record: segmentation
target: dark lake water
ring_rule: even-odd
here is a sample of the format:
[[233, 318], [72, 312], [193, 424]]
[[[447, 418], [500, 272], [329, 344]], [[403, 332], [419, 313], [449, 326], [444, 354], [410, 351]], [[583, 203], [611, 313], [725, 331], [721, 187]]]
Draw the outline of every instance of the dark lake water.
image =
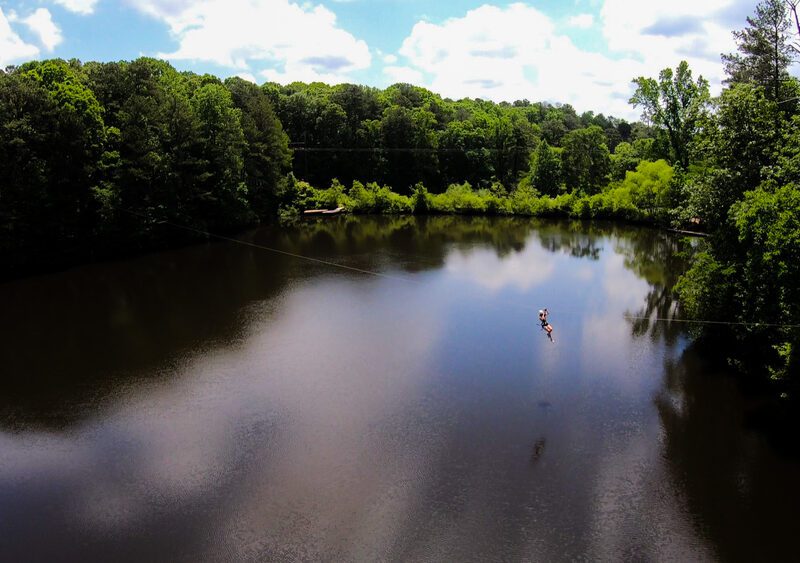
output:
[[[800, 515], [800, 466], [746, 424], [747, 401], [731, 378], [710, 368], [677, 323], [642, 319], [677, 315], [668, 288], [681, 272], [680, 241], [658, 230], [506, 219], [432, 218], [339, 218], [242, 234], [242, 240], [350, 267], [346, 269], [226, 241], [0, 284], [0, 559], [12, 561], [97, 560], [549, 561], [558, 560], [788, 560], [796, 558]], [[535, 316], [540, 306], [550, 309], [555, 344], [547, 340]]]

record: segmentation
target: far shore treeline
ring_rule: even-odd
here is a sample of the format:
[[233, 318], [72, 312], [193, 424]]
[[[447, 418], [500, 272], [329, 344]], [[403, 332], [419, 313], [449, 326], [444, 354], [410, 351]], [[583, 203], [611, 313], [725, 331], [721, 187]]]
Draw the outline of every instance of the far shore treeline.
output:
[[350, 84], [255, 84], [239, 79], [179, 72], [165, 61], [143, 58], [130, 62], [105, 63], [53, 60], [31, 62], [0, 72], [0, 243], [6, 272], [21, 271], [159, 247], [197, 236], [168, 224], [226, 233], [280, 216], [291, 219], [309, 207], [343, 207], [355, 213], [470, 213], [598, 217], [685, 222], [690, 219], [673, 200], [675, 154], [659, 128], [587, 112], [579, 116], [571, 106], [529, 102], [499, 103], [468, 99], [454, 101], [409, 84], [397, 84], [383, 90]]
[[676, 287], [684, 317], [727, 322], [697, 332], [726, 343], [730, 362], [745, 372], [773, 382], [785, 397], [796, 397], [800, 364], [800, 85], [787, 71], [797, 55], [794, 2], [762, 0], [743, 30], [734, 32], [739, 51], [722, 57], [728, 77], [722, 95], [711, 99], [707, 82], [677, 60], [675, 69], [654, 69], [658, 77], [637, 77], [631, 103], [642, 112], [642, 123], [587, 112], [579, 114], [569, 105], [522, 101], [498, 103], [475, 99], [450, 100], [411, 84], [396, 84], [383, 90], [351, 84], [263, 84], [178, 71], [166, 62], [148, 58], [109, 63], [51, 60], [30, 62], [0, 71], [0, 278], [196, 240], [198, 231], [231, 232], [280, 217], [290, 220], [309, 208], [342, 206], [354, 213], [465, 213], [633, 220], [710, 233]]

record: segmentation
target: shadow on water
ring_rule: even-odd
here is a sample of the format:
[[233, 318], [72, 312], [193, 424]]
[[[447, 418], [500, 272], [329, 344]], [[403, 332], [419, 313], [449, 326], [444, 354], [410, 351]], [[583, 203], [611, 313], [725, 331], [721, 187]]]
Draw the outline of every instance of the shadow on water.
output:
[[664, 453], [673, 481], [685, 497], [698, 533], [708, 537], [716, 548], [718, 557], [724, 561], [785, 561], [788, 554], [796, 553], [796, 535], [800, 525], [800, 460], [785, 457], [778, 449], [771, 447], [769, 434], [753, 429], [747, 420], [759, 407], [759, 397], [742, 393], [740, 383], [728, 373], [721, 371], [694, 346], [690, 346], [677, 361], [665, 363], [665, 386], [655, 401], [664, 432]]
[[61, 428], [93, 411], [85, 405], [136, 382], [143, 383], [173, 369], [195, 350], [228, 344], [238, 338], [243, 327], [242, 308], [250, 302], [278, 293], [292, 272], [289, 261], [281, 257], [264, 260], [256, 249], [231, 244], [211, 244], [148, 256], [124, 262], [100, 264], [51, 275], [0, 285], [0, 306], [4, 316], [0, 341], [1, 370], [0, 385], [0, 416], [3, 424], [12, 428], [32, 425]]
[[[170, 374], [197, 351], [233, 345], [243, 337], [250, 319], [246, 313], [248, 305], [277, 299], [286, 286], [314, 275], [341, 275], [343, 271], [252, 247], [222, 242], [148, 255], [132, 260], [91, 265], [59, 273], [0, 284], [0, 310], [4, 311], [0, 335], [0, 424], [8, 428], [39, 426], [60, 429], [90, 414], [97, 403], [119, 391]], [[309, 221], [282, 228], [267, 227], [241, 235], [241, 240], [314, 258], [325, 258], [347, 266], [373, 271], [394, 270], [411, 273], [440, 268], [451, 248], [490, 247], [500, 258], [522, 251], [532, 232], [537, 229], [542, 246], [551, 251], [596, 259], [601, 249], [597, 246], [600, 236], [619, 229], [589, 227], [587, 235], [583, 223], [562, 224], [513, 218], [459, 217], [446, 216], [410, 217], [342, 217], [335, 220]]]
[[[736, 377], [721, 363], [714, 351], [693, 343], [676, 359], [667, 359], [664, 364], [664, 386], [655, 399], [664, 434], [663, 457], [668, 463], [671, 478], [687, 504], [698, 534], [709, 539], [722, 561], [782, 560], [794, 550], [796, 532], [800, 527], [800, 479], [800, 460], [797, 437], [786, 424], [796, 419], [760, 389]], [[659, 231], [645, 231], [637, 238], [621, 241], [615, 250], [625, 256], [625, 266], [651, 285], [643, 305], [629, 320], [633, 337], [675, 343], [687, 330], [687, 324], [671, 320], [680, 318], [680, 312], [673, 289], [680, 275], [687, 268], [686, 251], [691, 242]]]

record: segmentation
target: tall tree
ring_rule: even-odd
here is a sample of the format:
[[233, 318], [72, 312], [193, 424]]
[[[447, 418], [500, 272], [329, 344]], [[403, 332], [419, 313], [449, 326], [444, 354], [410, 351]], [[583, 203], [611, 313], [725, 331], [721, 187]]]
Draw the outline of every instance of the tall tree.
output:
[[639, 77], [632, 81], [638, 86], [629, 103], [642, 108], [642, 119], [666, 132], [675, 162], [685, 169], [689, 166], [691, 144], [697, 132], [700, 118], [705, 114], [709, 99], [709, 84], [701, 75], [695, 83], [692, 77], [692, 73], [686, 61], [681, 61], [675, 72], [668, 68], [661, 71], [658, 79]]
[[279, 182], [291, 168], [291, 153], [288, 147], [288, 138], [276, 116], [266, 93], [254, 84], [237, 77], [227, 79], [225, 85], [231, 93], [234, 105], [241, 111], [241, 124], [246, 143], [244, 149], [244, 179], [249, 192], [249, 199], [256, 213], [263, 217], [273, 205]]
[[777, 101], [783, 98], [783, 83], [788, 77], [787, 69], [791, 61], [791, 47], [788, 35], [791, 23], [786, 0], [763, 0], [756, 6], [755, 15], [747, 18], [748, 28], [732, 32], [738, 47], [738, 53], [722, 55], [729, 84], [752, 83], [763, 87], [768, 100]]
[[90, 88], [84, 82], [85, 76], [78, 61], [49, 60], [21, 65], [19, 72], [40, 84], [53, 103], [48, 109], [44, 130], [39, 132], [37, 152], [46, 162], [48, 200], [46, 209], [51, 213], [47, 220], [50, 236], [62, 243], [82, 245], [81, 238], [89, 234], [93, 220], [94, 206], [91, 189], [97, 180], [97, 161], [103, 150], [106, 132], [102, 114], [103, 110]]
[[241, 124], [242, 111], [235, 107], [230, 92], [220, 84], [209, 83], [204, 85], [195, 91], [191, 99], [192, 106], [199, 120], [202, 143], [203, 154], [206, 161], [205, 172], [201, 177], [204, 188], [205, 214], [211, 226], [226, 227], [242, 222], [242, 216], [246, 213], [245, 188], [243, 180], [243, 152], [245, 140]]

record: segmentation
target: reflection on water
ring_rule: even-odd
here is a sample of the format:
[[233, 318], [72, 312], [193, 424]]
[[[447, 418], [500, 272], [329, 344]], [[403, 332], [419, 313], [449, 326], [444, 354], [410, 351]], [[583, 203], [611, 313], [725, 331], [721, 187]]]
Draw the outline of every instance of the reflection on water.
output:
[[[277, 559], [281, 560], [716, 559], [791, 558], [798, 500], [797, 463], [782, 459], [742, 424], [742, 398], [725, 377], [710, 375], [676, 324], [652, 321], [676, 315], [670, 288], [683, 265], [676, 255], [681, 243], [662, 232], [605, 225], [459, 217], [345, 218], [249, 232], [249, 242], [390, 276], [376, 277], [232, 243], [207, 245], [0, 285], [3, 321], [0, 337], [0, 553], [13, 560], [91, 559], [114, 560]], [[540, 335], [536, 309], [549, 308], [557, 344]]]

